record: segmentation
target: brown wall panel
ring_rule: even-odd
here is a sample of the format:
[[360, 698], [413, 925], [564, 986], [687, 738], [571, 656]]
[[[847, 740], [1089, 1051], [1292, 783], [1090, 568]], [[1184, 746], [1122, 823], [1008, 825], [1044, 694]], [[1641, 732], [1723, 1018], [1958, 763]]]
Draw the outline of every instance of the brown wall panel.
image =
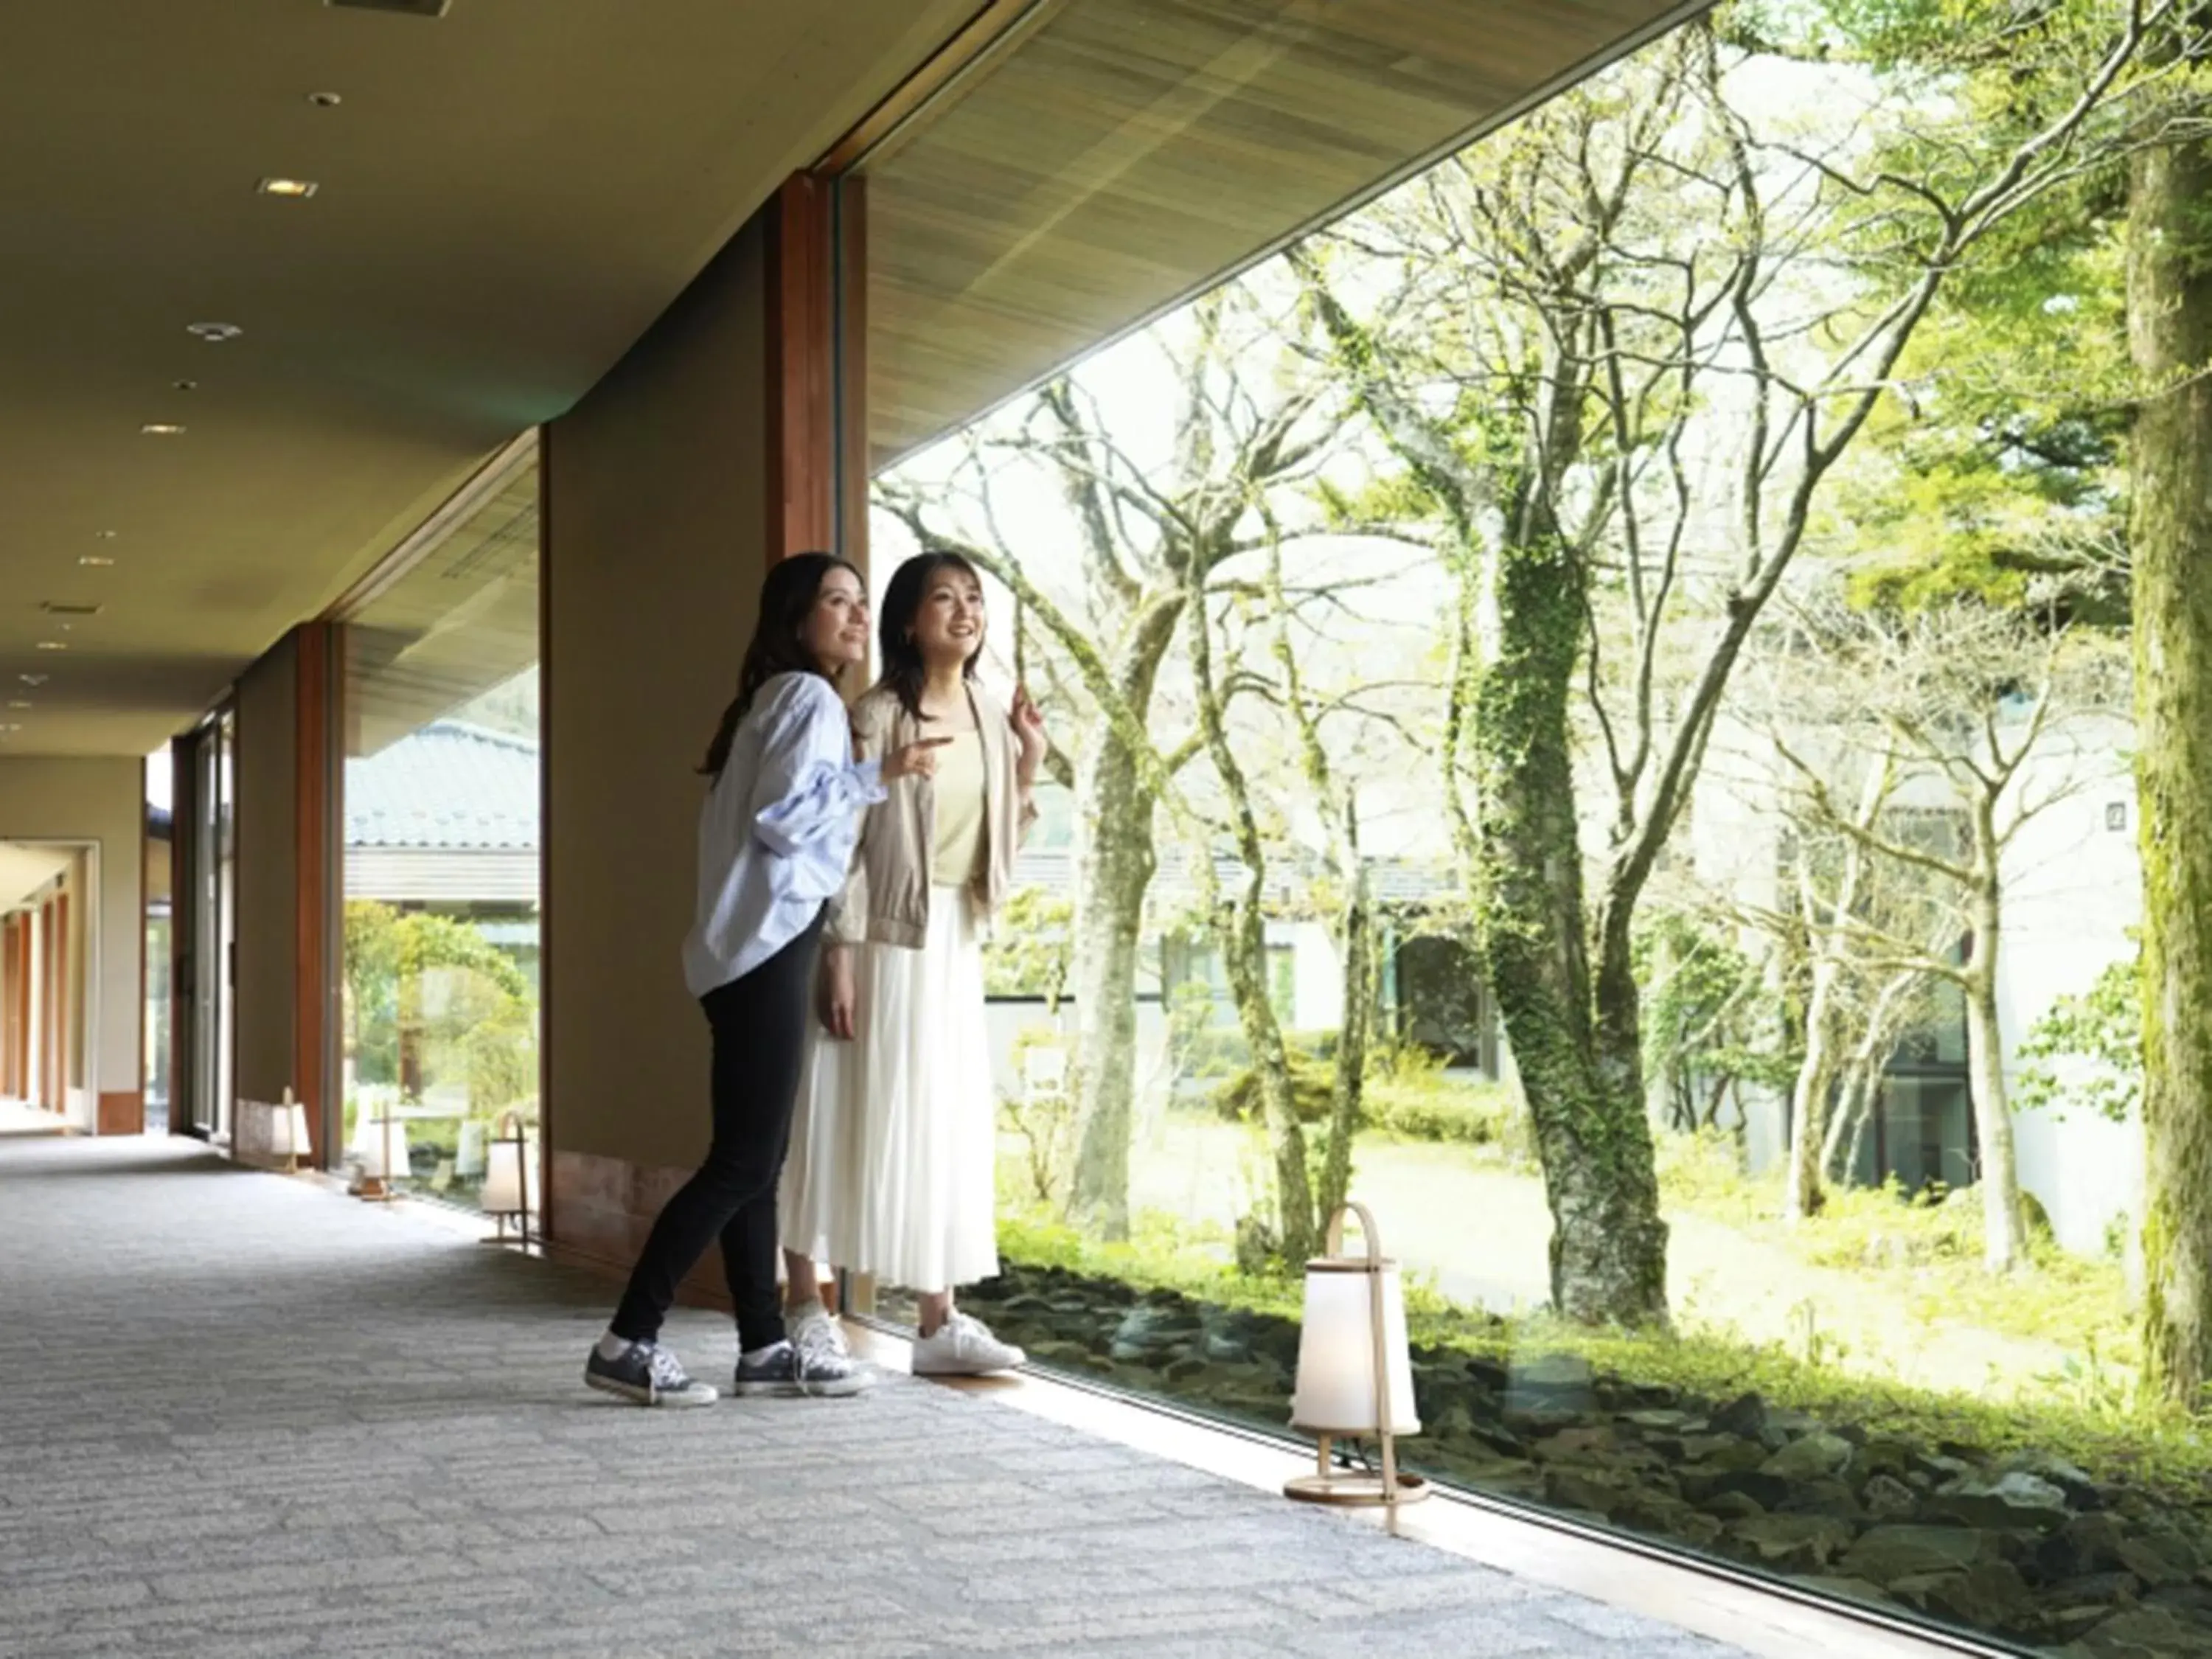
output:
[[297, 635], [289, 635], [241, 677], [237, 692], [235, 1092], [237, 1098], [275, 1102], [295, 1079], [295, 969], [298, 921], [295, 794], [297, 785]]
[[[682, 1167], [702, 1152], [708, 1127], [706, 1024], [683, 983], [679, 949], [693, 909], [696, 819], [706, 786], [694, 771], [720, 711], [733, 690], [767, 556], [772, 484], [768, 462], [767, 227], [757, 218], [579, 407], [549, 428], [545, 454], [544, 637], [544, 1056], [549, 1147], [650, 1167]], [[565, 1227], [556, 1158], [551, 1225]]]

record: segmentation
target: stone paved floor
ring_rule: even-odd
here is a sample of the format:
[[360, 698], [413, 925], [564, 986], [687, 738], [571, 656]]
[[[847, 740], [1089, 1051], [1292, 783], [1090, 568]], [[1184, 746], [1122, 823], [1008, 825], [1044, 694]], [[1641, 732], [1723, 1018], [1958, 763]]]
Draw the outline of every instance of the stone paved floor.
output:
[[[748, 1401], [694, 1413], [635, 1411], [584, 1391], [577, 1373], [610, 1299], [603, 1285], [308, 1184], [235, 1170], [185, 1142], [0, 1139], [0, 1656], [221, 1656], [225, 1659], [310, 1654], [684, 1656], [757, 1653], [1207, 1656], [1726, 1656], [1722, 1648], [1059, 1426], [987, 1400], [902, 1380], [860, 1401]], [[681, 1313], [672, 1334], [705, 1375], [727, 1364], [728, 1335], [720, 1319]]]

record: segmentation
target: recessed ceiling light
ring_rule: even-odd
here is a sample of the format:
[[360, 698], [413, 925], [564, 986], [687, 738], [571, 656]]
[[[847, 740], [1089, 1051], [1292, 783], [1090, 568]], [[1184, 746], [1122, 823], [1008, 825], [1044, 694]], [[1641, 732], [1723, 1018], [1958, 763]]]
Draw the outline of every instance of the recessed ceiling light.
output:
[[37, 642], [36, 648], [40, 651], [53, 652], [66, 651], [69, 647], [68, 643], [61, 641], [43, 640]]
[[22, 684], [35, 688], [45, 684], [52, 677], [44, 673], [36, 673], [26, 672], [19, 675], [19, 678]]
[[115, 562], [113, 558], [103, 556], [88, 555], [79, 556], [77, 562], [81, 567], [96, 568], [112, 568]]
[[343, 99], [340, 94], [329, 91], [319, 91], [307, 94], [307, 100], [312, 106], [321, 108], [334, 108], [341, 105]]
[[257, 185], [258, 193], [289, 199], [305, 199], [316, 194], [319, 186], [315, 181], [280, 177], [264, 177]]
[[331, 8], [383, 11], [435, 19], [446, 15], [452, 0], [325, 0]]
[[164, 422], [149, 422], [142, 425], [141, 431], [144, 435], [167, 436], [181, 435], [186, 428], [180, 424]]
[[239, 337], [244, 331], [238, 325], [226, 322], [205, 321], [188, 325], [187, 332], [208, 343], [222, 343]]

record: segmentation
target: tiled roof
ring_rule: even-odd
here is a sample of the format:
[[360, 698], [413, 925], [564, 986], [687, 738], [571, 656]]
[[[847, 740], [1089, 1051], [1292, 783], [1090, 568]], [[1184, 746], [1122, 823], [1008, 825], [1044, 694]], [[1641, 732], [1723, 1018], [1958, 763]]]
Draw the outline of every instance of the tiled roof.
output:
[[539, 844], [539, 751], [536, 742], [453, 721], [438, 721], [421, 728], [368, 757], [347, 762], [344, 782], [346, 843], [350, 848], [398, 848], [447, 850], [535, 851]]

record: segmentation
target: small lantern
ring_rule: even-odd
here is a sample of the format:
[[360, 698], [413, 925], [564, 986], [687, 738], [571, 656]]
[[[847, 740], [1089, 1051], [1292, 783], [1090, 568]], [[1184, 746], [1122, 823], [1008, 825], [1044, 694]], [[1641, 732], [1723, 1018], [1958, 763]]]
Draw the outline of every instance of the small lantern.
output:
[[495, 1243], [516, 1243], [526, 1248], [531, 1243], [531, 1218], [537, 1206], [533, 1201], [538, 1184], [533, 1148], [526, 1138], [520, 1115], [509, 1110], [499, 1119], [496, 1136], [487, 1143], [484, 1181], [479, 1200], [481, 1209], [495, 1218], [497, 1231], [483, 1242]]
[[408, 1139], [404, 1122], [387, 1108], [383, 1116], [362, 1121], [353, 1151], [361, 1171], [352, 1193], [368, 1201], [388, 1201], [401, 1196], [392, 1184], [408, 1175], [410, 1168]]
[[313, 1155], [305, 1105], [297, 1101], [290, 1086], [284, 1088], [282, 1102], [271, 1116], [270, 1152], [272, 1160], [282, 1160], [285, 1172], [297, 1172], [301, 1160]]
[[[1339, 1209], [1329, 1219], [1324, 1255], [1307, 1263], [1304, 1315], [1291, 1425], [1318, 1438], [1317, 1473], [1286, 1482], [1285, 1495], [1304, 1501], [1352, 1505], [1395, 1505], [1426, 1496], [1428, 1484], [1419, 1476], [1400, 1474], [1396, 1459], [1396, 1436], [1419, 1432], [1399, 1264], [1382, 1258], [1377, 1227], [1366, 1207], [1353, 1201]], [[1332, 1468], [1332, 1442], [1371, 1438], [1380, 1445], [1380, 1471]], [[1365, 1245], [1364, 1256], [1346, 1256], [1342, 1249], [1346, 1215], [1357, 1215]]]

